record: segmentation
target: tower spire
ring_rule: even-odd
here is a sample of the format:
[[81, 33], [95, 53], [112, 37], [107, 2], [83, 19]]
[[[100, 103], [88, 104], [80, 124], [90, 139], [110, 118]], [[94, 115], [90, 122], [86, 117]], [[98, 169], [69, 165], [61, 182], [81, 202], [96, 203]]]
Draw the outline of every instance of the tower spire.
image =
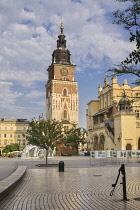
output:
[[[61, 64], [71, 64], [70, 61], [70, 55], [71, 55], [69, 50], [66, 47], [66, 42], [65, 37], [66, 37], [63, 33], [64, 25], [63, 27], [63, 23], [61, 20], [60, 30], [61, 34], [58, 35], [57, 45], [57, 49], [54, 50], [52, 56], [52, 63]], [[61, 17], [60, 19], [62, 19]]]
[[60, 29], [62, 35], [63, 33], [64, 25], [63, 27], [62, 17], [61, 19], [60, 17], [61, 21], [61, 24]]

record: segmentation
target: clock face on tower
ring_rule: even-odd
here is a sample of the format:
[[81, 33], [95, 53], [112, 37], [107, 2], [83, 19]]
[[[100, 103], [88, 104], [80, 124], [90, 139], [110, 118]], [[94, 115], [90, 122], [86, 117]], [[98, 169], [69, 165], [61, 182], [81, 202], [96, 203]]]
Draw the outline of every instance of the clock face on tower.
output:
[[64, 76], [66, 76], [68, 73], [68, 69], [66, 68], [62, 68], [60, 71], [60, 73]]

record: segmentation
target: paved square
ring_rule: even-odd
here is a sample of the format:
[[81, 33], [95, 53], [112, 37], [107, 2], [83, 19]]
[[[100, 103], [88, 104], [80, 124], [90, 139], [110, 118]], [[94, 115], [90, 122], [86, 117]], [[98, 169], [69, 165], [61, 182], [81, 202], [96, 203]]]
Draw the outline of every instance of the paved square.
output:
[[[38, 167], [30, 168], [28, 167], [27, 173], [21, 182], [0, 204], [0, 210], [33, 210], [37, 209], [46, 210], [60, 210], [64, 209], [65, 210], [69, 209], [84, 210], [90, 209], [91, 210], [112, 210], [125, 209], [129, 210], [136, 209], [140, 209], [140, 200], [133, 200], [136, 198], [140, 198], [140, 167], [126, 167], [127, 192], [127, 196], [130, 201], [123, 201], [122, 188], [120, 184], [122, 178], [121, 174], [117, 186], [113, 196], [111, 198], [110, 193], [112, 189], [111, 185], [115, 183], [118, 172], [119, 166], [112, 167], [108, 166], [99, 167], [91, 166], [85, 167], [87, 159], [81, 158], [79, 160], [79, 165], [83, 163], [84, 167], [82, 168], [76, 167], [76, 161], [78, 164], [78, 159], [74, 159], [74, 157], [70, 159], [65, 158], [64, 160], [70, 167], [73, 161], [75, 162], [75, 168], [69, 167], [65, 167], [65, 172], [58, 172], [58, 167], [42, 168], [36, 168]], [[23, 162], [19, 162], [18, 164], [23, 164], [24, 160]]]

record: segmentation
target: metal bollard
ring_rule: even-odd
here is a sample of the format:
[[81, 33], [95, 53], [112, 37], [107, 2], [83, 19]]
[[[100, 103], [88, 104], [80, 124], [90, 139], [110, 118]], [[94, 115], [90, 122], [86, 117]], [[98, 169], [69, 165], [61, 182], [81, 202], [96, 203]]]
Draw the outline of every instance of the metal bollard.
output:
[[61, 161], [59, 163], [59, 172], [64, 172], [64, 163], [65, 162]]

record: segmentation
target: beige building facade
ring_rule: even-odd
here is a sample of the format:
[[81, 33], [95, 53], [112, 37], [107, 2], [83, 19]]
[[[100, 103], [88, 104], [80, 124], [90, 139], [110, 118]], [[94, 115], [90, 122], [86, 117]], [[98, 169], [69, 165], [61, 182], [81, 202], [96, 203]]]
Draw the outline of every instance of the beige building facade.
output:
[[19, 119], [11, 118], [9, 119], [5, 118], [1, 118], [0, 121], [0, 154], [1, 154], [3, 149], [8, 145], [15, 143], [17, 143], [19, 146], [20, 150], [24, 150], [23, 149], [27, 144], [27, 142], [23, 134], [25, 134], [28, 128], [28, 124], [29, 122], [25, 119]]
[[118, 84], [117, 78], [113, 77], [111, 85], [109, 83], [108, 78], [105, 78], [103, 88], [99, 84], [98, 91], [98, 100], [91, 100], [88, 104], [88, 108], [86, 114], [87, 130], [88, 134], [87, 136], [88, 150], [135, 150], [140, 149], [140, 86], [132, 88], [125, 79], [123, 85]]
[[63, 30], [64, 28], [61, 23], [60, 31], [61, 29], [61, 33], [59, 36], [58, 34], [57, 47], [53, 52], [52, 57], [52, 61], [51, 65], [47, 68], [48, 74], [48, 81], [46, 85], [46, 118], [49, 119], [55, 119], [59, 121], [63, 124], [64, 129], [67, 130], [74, 124], [78, 125], [78, 82], [75, 81], [74, 76], [74, 72], [75, 64], [72, 64], [70, 60], [70, 51], [66, 48], [66, 44], [65, 35], [63, 34]]

